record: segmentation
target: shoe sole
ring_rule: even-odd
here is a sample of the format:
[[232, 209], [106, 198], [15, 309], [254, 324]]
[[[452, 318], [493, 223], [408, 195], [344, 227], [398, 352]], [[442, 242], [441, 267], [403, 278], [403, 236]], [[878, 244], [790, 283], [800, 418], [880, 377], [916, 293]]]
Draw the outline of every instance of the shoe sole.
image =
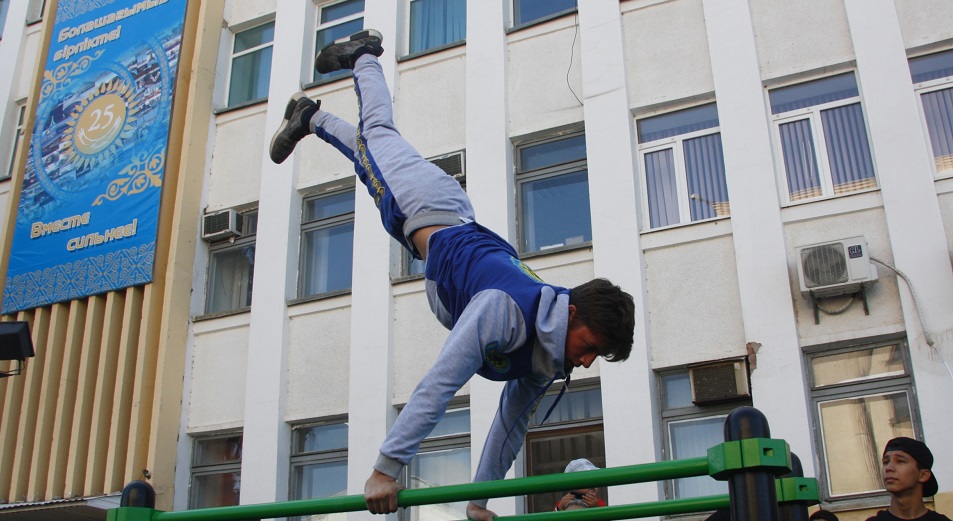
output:
[[278, 137], [287, 127], [290, 122], [291, 117], [297, 105], [298, 100], [307, 96], [305, 92], [299, 92], [292, 95], [292, 96], [288, 103], [284, 114], [284, 118], [272, 138], [270, 144], [269, 153], [273, 150]]
[[383, 36], [379, 31], [372, 29], [366, 29], [340, 39], [326, 45], [319, 51], [314, 60], [314, 68], [317, 69], [317, 61], [320, 54], [329, 48], [337, 44], [369, 38], [376, 38], [379, 45], [383, 42]]

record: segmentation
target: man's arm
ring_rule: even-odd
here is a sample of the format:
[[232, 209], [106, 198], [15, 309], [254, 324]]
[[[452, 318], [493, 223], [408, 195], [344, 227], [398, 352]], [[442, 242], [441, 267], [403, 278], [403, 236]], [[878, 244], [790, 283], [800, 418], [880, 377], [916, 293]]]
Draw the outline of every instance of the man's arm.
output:
[[443, 416], [451, 398], [482, 366], [484, 359], [483, 347], [495, 342], [506, 351], [525, 342], [526, 334], [521, 315], [511, 298], [499, 291], [486, 291], [476, 295], [455, 325], [432, 367], [420, 382], [385, 439], [374, 467], [375, 472], [364, 486], [367, 492], [371, 486], [373, 499], [366, 498], [369, 510], [374, 502], [374, 508], [391, 506], [390, 496], [393, 495], [393, 510], [382, 510], [374, 513], [388, 513], [396, 510], [396, 494], [399, 489], [388, 484], [384, 487], [380, 474], [395, 483], [403, 467], [411, 461], [418, 451], [421, 443]]
[[[503, 479], [511, 466], [523, 444], [528, 425], [529, 417], [537, 401], [541, 398], [547, 387], [546, 383], [535, 382], [527, 377], [506, 382], [500, 406], [489, 431], [473, 482], [478, 482]], [[473, 502], [478, 506], [485, 507], [488, 500], [478, 500]]]

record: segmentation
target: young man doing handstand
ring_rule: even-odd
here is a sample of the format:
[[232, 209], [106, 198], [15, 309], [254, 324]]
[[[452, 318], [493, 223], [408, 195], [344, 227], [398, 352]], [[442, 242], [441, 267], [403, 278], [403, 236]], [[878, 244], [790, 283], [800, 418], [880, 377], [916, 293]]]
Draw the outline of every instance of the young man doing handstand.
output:
[[[417, 453], [421, 443], [443, 416], [450, 399], [474, 374], [506, 383], [473, 481], [502, 480], [521, 447], [531, 411], [555, 379], [568, 380], [573, 367], [589, 367], [599, 355], [611, 362], [626, 360], [632, 348], [634, 324], [634, 302], [630, 295], [603, 278], [569, 289], [544, 283], [521, 261], [510, 243], [477, 223], [471, 203], [458, 182], [424, 158], [400, 136], [393, 122], [391, 99], [377, 57], [382, 54], [381, 34], [367, 29], [323, 49], [316, 58], [316, 68], [323, 73], [349, 68], [353, 71], [361, 121], [356, 127], [330, 114], [301, 92], [291, 96], [283, 121], [272, 140], [269, 154], [275, 163], [283, 162], [301, 139], [313, 133], [353, 160], [356, 172], [379, 208], [385, 230], [416, 257], [426, 260], [425, 283], [431, 310], [450, 333], [432, 368], [424, 376], [385, 439], [365, 489], [366, 506], [373, 513], [389, 513], [397, 510], [398, 475]], [[495, 516], [482, 500], [467, 504], [469, 519], [489, 519]]]

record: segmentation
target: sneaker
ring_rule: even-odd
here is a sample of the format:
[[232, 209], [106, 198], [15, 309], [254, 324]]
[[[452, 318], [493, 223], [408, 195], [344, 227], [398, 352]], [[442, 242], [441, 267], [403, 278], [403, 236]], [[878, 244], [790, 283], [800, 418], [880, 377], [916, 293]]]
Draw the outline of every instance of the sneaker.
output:
[[272, 138], [270, 148], [270, 157], [274, 163], [280, 164], [292, 153], [298, 141], [310, 134], [310, 120], [320, 106], [320, 100], [316, 101], [310, 100], [304, 92], [298, 92], [292, 96], [287, 105], [282, 123]]
[[381, 33], [373, 29], [367, 29], [356, 33], [344, 40], [327, 45], [319, 52], [315, 60], [315, 67], [319, 73], [325, 74], [343, 69], [353, 69], [357, 59], [364, 54], [371, 54], [378, 57], [384, 52], [381, 46], [382, 38]]

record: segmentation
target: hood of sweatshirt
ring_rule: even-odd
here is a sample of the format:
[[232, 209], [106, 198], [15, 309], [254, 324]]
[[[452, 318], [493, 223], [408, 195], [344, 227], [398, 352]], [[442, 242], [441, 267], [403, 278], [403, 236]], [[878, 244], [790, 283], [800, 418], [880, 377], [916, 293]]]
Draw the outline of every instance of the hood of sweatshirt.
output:
[[533, 372], [543, 377], [548, 381], [553, 378], [560, 379], [567, 377], [565, 366], [565, 350], [568, 327], [569, 292], [557, 293], [552, 287], [544, 286], [541, 290], [541, 295], [539, 303], [535, 326], [537, 334], [537, 339], [533, 354]]

